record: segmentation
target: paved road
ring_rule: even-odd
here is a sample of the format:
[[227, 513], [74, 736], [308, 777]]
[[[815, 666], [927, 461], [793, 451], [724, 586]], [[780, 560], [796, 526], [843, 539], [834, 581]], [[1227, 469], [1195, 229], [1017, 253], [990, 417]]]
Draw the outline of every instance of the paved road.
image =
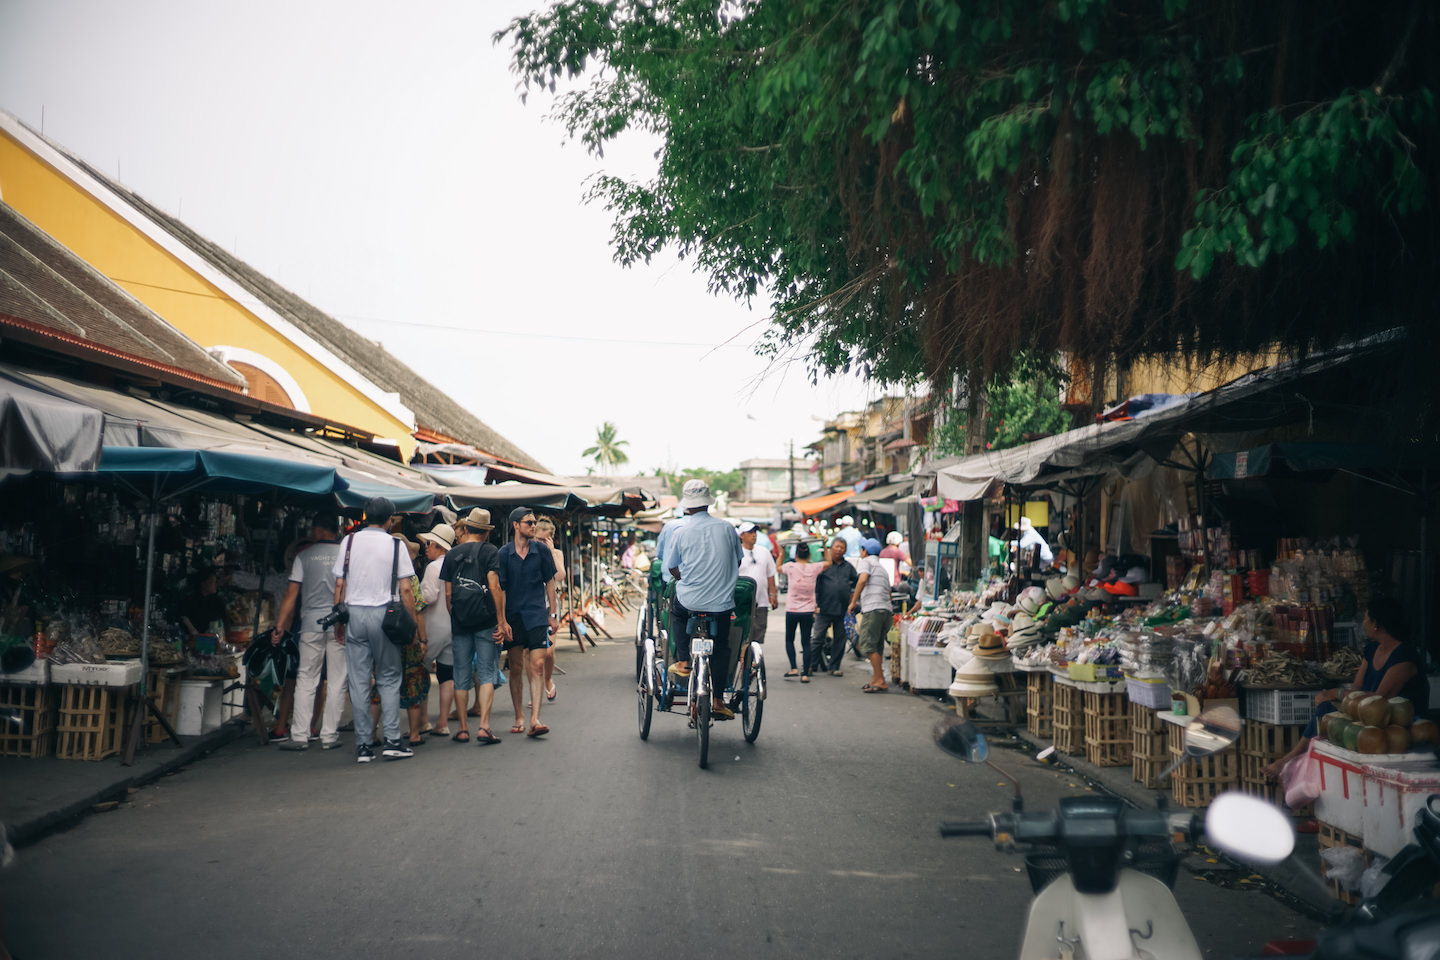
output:
[[[737, 721], [715, 727], [709, 771], [697, 769], [692, 736], [679, 716], [657, 715], [648, 744], [636, 737], [631, 645], [615, 642], [587, 655], [561, 650], [560, 699], [544, 713], [553, 735], [537, 742], [499, 732], [505, 742], [485, 748], [432, 739], [412, 760], [356, 765], [351, 751], [284, 753], [244, 740], [135, 795], [132, 802], [25, 849], [0, 883], [11, 948], [21, 958], [471, 957], [1014, 957], [1030, 892], [1019, 861], [978, 840], [937, 840], [935, 823], [1006, 808], [1009, 788], [985, 767], [964, 767], [932, 747], [927, 730], [938, 715], [930, 701], [906, 695], [862, 696], [860, 671], [803, 686], [776, 679], [758, 744], [744, 744]], [[1178, 895], [1210, 957], [1242, 955], [1264, 940], [1310, 926], [1264, 892], [1199, 881], [1185, 870]], [[1033, 808], [1085, 786], [1056, 771], [1029, 763], [1021, 775]]]

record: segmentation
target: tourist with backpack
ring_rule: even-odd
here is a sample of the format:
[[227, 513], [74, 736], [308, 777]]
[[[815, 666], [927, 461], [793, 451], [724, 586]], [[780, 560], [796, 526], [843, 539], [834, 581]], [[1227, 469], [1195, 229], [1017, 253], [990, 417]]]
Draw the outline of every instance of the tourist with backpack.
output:
[[490, 716], [496, 687], [504, 682], [500, 670], [501, 638], [495, 631], [505, 616], [504, 597], [498, 577], [497, 548], [488, 541], [493, 527], [488, 509], [475, 508], [457, 521], [456, 530], [459, 542], [445, 555], [439, 576], [445, 585], [446, 603], [450, 613], [454, 692], [460, 728], [451, 737], [456, 742], [469, 742], [467, 706], [468, 693], [474, 683], [480, 714], [476, 742], [483, 746], [501, 741], [491, 733]]

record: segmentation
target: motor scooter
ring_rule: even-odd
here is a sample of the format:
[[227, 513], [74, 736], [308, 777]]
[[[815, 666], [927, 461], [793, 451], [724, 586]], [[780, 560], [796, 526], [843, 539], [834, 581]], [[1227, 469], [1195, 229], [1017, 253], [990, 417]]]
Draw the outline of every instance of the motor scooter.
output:
[[[1016, 779], [989, 760], [989, 743], [975, 724], [950, 717], [935, 728], [937, 746], [966, 762], [988, 764], [1016, 785], [1012, 811], [981, 821], [943, 823], [940, 830], [942, 837], [990, 836], [1002, 851], [1023, 853], [1035, 897], [1028, 915], [1019, 960], [1202, 960], [1201, 950], [1172, 892], [1181, 857], [1180, 846], [1199, 834], [1201, 824], [1190, 811], [1172, 812], [1163, 793], [1153, 809], [1134, 809], [1115, 797], [1064, 797], [1054, 811], [1026, 812]], [[1161, 778], [1186, 761], [1218, 752], [1238, 740], [1242, 721], [1234, 710], [1222, 706], [1192, 718], [1185, 731], [1185, 752]], [[1277, 834], [1293, 838], [1284, 814], [1257, 799], [1260, 817], [1270, 813], [1286, 822]]]

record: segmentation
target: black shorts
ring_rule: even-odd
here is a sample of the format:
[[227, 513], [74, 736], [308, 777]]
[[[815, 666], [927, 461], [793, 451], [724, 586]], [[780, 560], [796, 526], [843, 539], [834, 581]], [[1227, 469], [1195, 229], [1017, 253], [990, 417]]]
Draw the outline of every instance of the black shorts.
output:
[[518, 621], [512, 621], [506, 620], [511, 630], [511, 639], [503, 644], [503, 649], [507, 651], [517, 647], [523, 647], [528, 650], [538, 650], [548, 648], [551, 644], [547, 623], [533, 628], [526, 628]]
[[453, 682], [454, 674], [454, 670], [453, 665], [444, 664], [437, 661], [435, 665], [435, 673], [438, 684], [443, 684], [449, 682]]

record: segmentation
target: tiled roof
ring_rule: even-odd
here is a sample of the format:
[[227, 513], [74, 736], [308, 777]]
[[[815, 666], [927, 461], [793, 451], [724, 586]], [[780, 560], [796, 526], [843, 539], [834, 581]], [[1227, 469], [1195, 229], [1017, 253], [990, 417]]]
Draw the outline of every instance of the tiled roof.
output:
[[19, 322], [18, 326], [97, 353], [121, 357], [181, 376], [197, 377], [237, 390], [245, 388], [245, 380], [239, 373], [212, 356], [153, 311], [4, 203], [0, 203], [0, 313]]
[[494, 455], [545, 471], [538, 461], [475, 416], [375, 342], [364, 337], [231, 254], [57, 144], [47, 141], [110, 190], [285, 318], [327, 348], [382, 389], [398, 394], [402, 403], [415, 413], [418, 427], [464, 442]]

